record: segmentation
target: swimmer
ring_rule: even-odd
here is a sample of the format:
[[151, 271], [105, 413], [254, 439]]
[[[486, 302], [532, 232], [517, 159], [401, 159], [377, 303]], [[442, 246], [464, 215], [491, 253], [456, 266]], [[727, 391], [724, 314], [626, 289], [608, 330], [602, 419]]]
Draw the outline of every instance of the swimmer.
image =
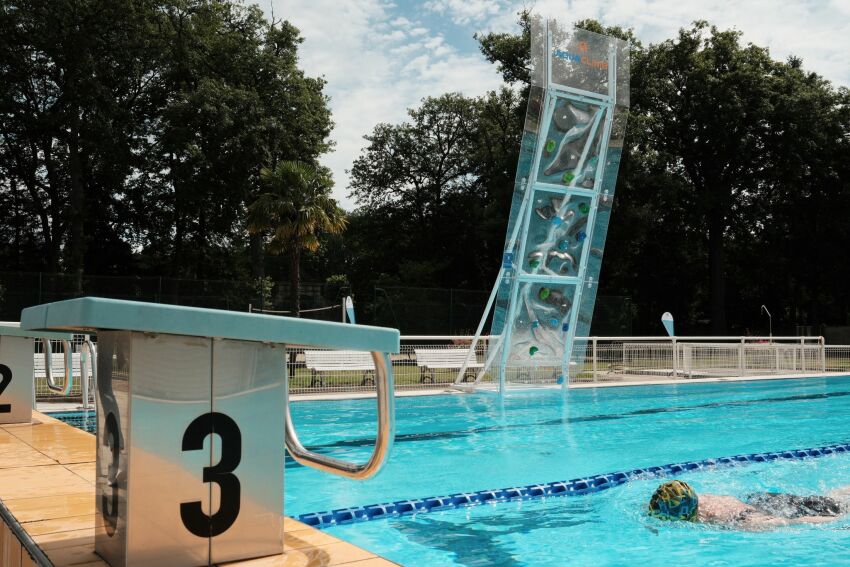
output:
[[682, 481], [674, 480], [661, 484], [649, 501], [649, 515], [667, 520], [680, 520], [717, 525], [746, 530], [764, 530], [798, 524], [818, 524], [834, 521], [850, 512], [850, 485], [833, 491], [825, 495], [800, 496], [791, 494], [769, 492], [749, 494], [744, 501], [732, 496], [708, 494], [697, 495], [691, 486]]

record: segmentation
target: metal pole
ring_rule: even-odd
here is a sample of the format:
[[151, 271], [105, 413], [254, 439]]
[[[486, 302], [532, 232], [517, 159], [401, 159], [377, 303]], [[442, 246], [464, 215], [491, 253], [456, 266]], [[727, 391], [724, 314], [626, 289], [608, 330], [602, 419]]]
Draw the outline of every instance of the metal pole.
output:
[[765, 305], [761, 305], [761, 310], [762, 310], [768, 315], [769, 319], [769, 337], [771, 344], [772, 342], [772, 316], [770, 312]]
[[672, 339], [673, 355], [673, 364], [674, 378], [678, 377], [678, 348], [677, 341], [675, 337], [671, 337]]
[[739, 352], [738, 356], [739, 360], [739, 375], [744, 377], [745, 371], [745, 356], [744, 352], [745, 344], [745, 339], [742, 337], [739, 344]]
[[593, 382], [597, 381], [597, 338], [593, 336], [592, 343], [592, 364]]

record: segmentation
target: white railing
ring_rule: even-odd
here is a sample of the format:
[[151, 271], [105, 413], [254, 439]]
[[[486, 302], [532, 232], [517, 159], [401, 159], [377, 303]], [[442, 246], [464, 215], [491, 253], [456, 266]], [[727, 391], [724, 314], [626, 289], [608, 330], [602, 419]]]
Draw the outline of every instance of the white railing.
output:
[[[73, 377], [73, 384], [69, 393], [65, 395], [52, 390], [48, 386], [45, 366], [44, 345], [40, 340], [35, 341], [34, 362], [34, 393], [37, 401], [78, 401], [86, 409], [93, 407], [94, 399], [94, 390], [92, 382], [92, 365], [81, 364], [81, 358], [88, 355], [83, 347], [86, 340], [86, 335], [75, 335], [71, 341], [72, 351], [71, 359], [72, 363], [71, 373]], [[61, 341], [50, 341], [52, 349], [51, 363], [51, 369], [54, 375], [65, 376], [65, 358]], [[86, 381], [84, 385], [81, 379], [83, 369], [86, 369]], [[85, 391], [87, 399], [83, 399]]]
[[[575, 382], [612, 381], [639, 381], [649, 379], [682, 379], [811, 373], [827, 372], [827, 350], [821, 337], [699, 337], [588, 337], [583, 358], [580, 347], [575, 353], [571, 380]], [[839, 358], [835, 356], [834, 371], [850, 370], [850, 364], [839, 369]]]
[[[821, 337], [613, 337], [577, 338], [570, 370], [570, 381], [574, 383], [634, 382], [663, 379], [684, 380], [700, 378], [795, 374], [850, 373], [850, 346], [825, 346]], [[444, 390], [454, 385], [460, 368], [445, 366], [431, 368], [417, 358], [416, 351], [427, 352], [429, 361], [440, 360], [458, 364], [458, 351], [468, 352], [473, 336], [401, 336], [401, 352], [391, 356], [397, 391], [416, 390]], [[312, 347], [288, 346], [287, 361], [291, 393], [298, 394], [373, 392], [375, 388], [372, 369], [317, 369], [309, 368], [305, 350], [318, 350]], [[534, 367], [508, 368], [505, 381], [510, 385], [555, 385], [562, 372], [557, 365], [544, 363]], [[61, 398], [47, 388], [43, 375], [36, 375], [35, 386], [37, 400], [44, 401], [63, 399], [81, 401], [79, 355], [84, 337], [78, 335], [74, 342], [74, 387], [69, 398]], [[473, 382], [487, 356], [489, 345], [498, 343], [485, 336], [479, 342], [469, 358], [475, 367], [468, 371], [460, 385]], [[54, 358], [55, 372], [62, 373], [61, 348], [56, 344]], [[492, 383], [495, 372], [489, 370], [479, 379], [479, 384]], [[435, 350], [453, 350], [441, 358]], [[94, 391], [90, 388], [90, 404]], [[44, 359], [39, 353], [35, 360]]]

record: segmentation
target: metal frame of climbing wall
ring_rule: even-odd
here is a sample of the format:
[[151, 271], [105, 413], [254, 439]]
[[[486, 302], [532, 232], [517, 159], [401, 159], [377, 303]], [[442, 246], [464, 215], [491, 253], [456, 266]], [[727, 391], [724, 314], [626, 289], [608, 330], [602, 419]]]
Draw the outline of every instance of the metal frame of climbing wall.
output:
[[496, 368], [500, 393], [510, 384], [556, 382], [566, 386], [570, 375], [581, 370], [569, 362], [584, 347], [575, 338], [588, 335], [622, 147], [628, 101], [628, 44], [617, 39], [537, 18], [531, 21], [531, 85], [503, 261], [467, 359], [470, 363], [492, 310], [490, 337], [484, 363], [473, 384], [465, 384], [466, 365], [460, 370], [455, 385], [461, 389], [475, 388], [492, 369]]

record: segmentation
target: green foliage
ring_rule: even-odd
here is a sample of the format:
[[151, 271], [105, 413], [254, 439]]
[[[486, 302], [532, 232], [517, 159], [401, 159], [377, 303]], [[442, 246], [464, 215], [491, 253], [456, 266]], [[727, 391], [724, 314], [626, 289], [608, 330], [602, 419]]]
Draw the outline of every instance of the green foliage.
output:
[[271, 235], [269, 251], [275, 254], [288, 251], [291, 260], [290, 269], [292, 296], [292, 310], [295, 317], [300, 316], [300, 259], [302, 251], [317, 252], [321, 246], [320, 234], [340, 234], [348, 224], [345, 214], [330, 195], [333, 183], [328, 169], [297, 161], [282, 161], [274, 169], [263, 168], [260, 173], [264, 190], [249, 207], [248, 227], [251, 232]]
[[397, 125], [380, 124], [367, 138], [369, 144], [352, 168], [350, 188], [362, 207], [353, 217], [349, 236], [354, 254], [351, 260], [355, 287], [381, 273], [401, 283], [419, 286], [484, 287], [494, 276], [501, 250], [516, 164], [516, 149], [522, 128], [516, 108], [525, 102], [511, 89], [503, 89], [479, 98], [468, 98], [455, 93], [425, 99], [420, 107], [409, 110], [410, 121]]
[[[10, 213], [0, 223], [0, 259], [16, 269], [101, 273], [144, 272], [189, 277], [243, 277], [247, 260], [246, 207], [260, 191], [260, 168], [285, 160], [313, 160], [328, 149], [332, 124], [321, 79], [306, 77], [297, 66], [298, 30], [287, 22], [266, 22], [259, 7], [230, 0], [59, 0], [53, 1], [15, 0], [0, 9], [0, 202]], [[262, 237], [252, 238], [254, 274], [262, 272]]]
[[343, 294], [349, 295], [351, 285], [348, 279], [348, 276], [344, 274], [335, 274], [325, 278], [325, 285], [323, 291], [325, 298], [330, 301], [337, 301], [343, 299]]
[[275, 283], [273, 278], [267, 276], [254, 279], [254, 283], [256, 296], [260, 299], [261, 305], [263, 309], [273, 309], [272, 295]]
[[[801, 60], [773, 61], [766, 49], [741, 43], [739, 32], [719, 30], [699, 21], [669, 40], [645, 48], [628, 28], [606, 27], [587, 19], [574, 26], [631, 41], [631, 109], [601, 284], [603, 294], [631, 296], [637, 316], [637, 332], [658, 333], [658, 315], [671, 309], [686, 332], [758, 330], [762, 325], [758, 306], [769, 303], [789, 334], [795, 324], [850, 321], [850, 295], [842, 284], [850, 277], [847, 267], [830, 259], [842, 257], [850, 240], [848, 169], [850, 153], [850, 95], [815, 74], [804, 72]], [[522, 89], [506, 90], [473, 100], [451, 94], [427, 99], [411, 112], [409, 123], [377, 126], [352, 172], [352, 190], [362, 208], [352, 215], [351, 246], [356, 282], [380, 274], [386, 281], [420, 285], [488, 287], [498, 266], [510, 202], [529, 77], [529, 13], [520, 12], [517, 32], [476, 35], [485, 58], [496, 64], [505, 81]], [[459, 132], [445, 141], [436, 133]]]

